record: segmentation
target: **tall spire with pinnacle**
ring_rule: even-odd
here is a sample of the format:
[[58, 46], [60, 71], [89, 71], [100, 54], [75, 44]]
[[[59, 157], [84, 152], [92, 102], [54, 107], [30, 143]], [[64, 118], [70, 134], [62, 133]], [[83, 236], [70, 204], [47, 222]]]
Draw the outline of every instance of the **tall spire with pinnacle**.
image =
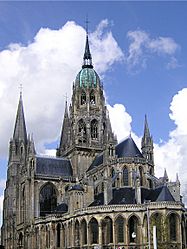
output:
[[83, 58], [83, 64], [82, 68], [93, 68], [92, 62], [92, 58], [89, 46], [88, 33], [88, 18], [86, 18], [86, 43], [85, 50]]
[[27, 139], [27, 134], [25, 121], [24, 114], [23, 104], [22, 97], [22, 91], [20, 91], [20, 95], [18, 107], [17, 112], [15, 126], [13, 135], [13, 139], [16, 141], [21, 141], [25, 143], [26, 143]]
[[143, 156], [147, 159], [149, 163], [154, 164], [153, 149], [153, 141], [151, 136], [150, 133], [147, 120], [147, 116], [145, 115], [144, 131], [144, 135], [143, 135], [141, 144], [142, 146], [142, 152]]

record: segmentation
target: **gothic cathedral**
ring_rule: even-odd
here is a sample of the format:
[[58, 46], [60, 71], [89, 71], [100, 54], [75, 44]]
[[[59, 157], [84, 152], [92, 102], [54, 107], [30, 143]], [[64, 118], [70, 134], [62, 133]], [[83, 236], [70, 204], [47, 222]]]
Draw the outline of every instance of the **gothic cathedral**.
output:
[[82, 68], [76, 77], [73, 87], [73, 92], [70, 106], [66, 103], [60, 141], [55, 157], [42, 156], [37, 154], [34, 143], [33, 138], [27, 134], [23, 105], [22, 94], [20, 96], [13, 136], [10, 140], [6, 187], [4, 194], [2, 236], [2, 245], [7, 249], [105, 249], [153, 249], [153, 238], [156, 242], [158, 249], [167, 249], [174, 248], [179, 249], [186, 248], [187, 240], [185, 208], [180, 195], [180, 183], [177, 176], [175, 182], [169, 181], [166, 170], [163, 177], [157, 178], [154, 173], [155, 166], [154, 161], [153, 143], [146, 116], [145, 119], [144, 130], [140, 152], [131, 135], [119, 144], [113, 133], [103, 92], [103, 86], [99, 77], [93, 67], [87, 34]]

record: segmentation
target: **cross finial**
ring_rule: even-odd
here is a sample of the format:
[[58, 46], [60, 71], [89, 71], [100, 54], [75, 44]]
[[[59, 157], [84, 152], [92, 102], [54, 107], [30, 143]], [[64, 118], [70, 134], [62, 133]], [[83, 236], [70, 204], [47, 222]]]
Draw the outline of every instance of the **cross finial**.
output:
[[19, 87], [20, 93], [20, 98], [22, 95], [23, 87], [21, 83], [20, 83]]
[[66, 104], [67, 103], [67, 99], [68, 99], [67, 93], [64, 95], [65, 99]]
[[87, 13], [85, 22], [86, 24], [86, 32], [88, 36], [88, 25], [90, 22], [88, 20], [88, 15]]

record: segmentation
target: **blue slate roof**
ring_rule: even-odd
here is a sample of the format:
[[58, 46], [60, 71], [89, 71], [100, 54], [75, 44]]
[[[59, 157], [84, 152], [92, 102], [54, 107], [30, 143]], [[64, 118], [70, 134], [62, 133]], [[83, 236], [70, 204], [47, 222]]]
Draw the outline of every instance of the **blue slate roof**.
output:
[[129, 137], [117, 145], [115, 149], [116, 153], [116, 154], [119, 158], [124, 157], [138, 157], [143, 158], [143, 156], [139, 150], [131, 136]]
[[70, 160], [62, 158], [57, 158], [41, 156], [36, 156], [36, 172], [34, 173], [41, 175], [52, 176], [67, 177], [72, 176], [73, 173], [71, 164]]
[[53, 212], [58, 214], [58, 213], [62, 214], [60, 213], [66, 213], [68, 210], [68, 205], [66, 203], [62, 203], [60, 204], [59, 204]]
[[80, 191], [84, 191], [83, 187], [79, 184], [76, 184], [72, 186], [69, 188], [69, 191], [74, 190]]
[[[152, 202], [169, 201], [173, 202], [175, 201], [169, 190], [167, 186], [163, 186], [155, 189], [146, 189], [142, 188], [141, 191], [141, 200], [143, 204], [146, 200], [150, 200]], [[135, 188], [125, 187], [123, 188], [117, 189], [113, 189], [113, 198], [110, 202], [109, 205], [116, 205], [129, 204], [136, 204], [135, 193]], [[90, 206], [95, 206], [104, 205], [104, 194], [102, 193], [99, 194], [95, 196], [94, 202], [91, 203]]]
[[[120, 143], [115, 147], [115, 152], [118, 158], [127, 157], [136, 157], [143, 158], [143, 156], [142, 154], [136, 145], [134, 141], [131, 136], [129, 137]], [[93, 161], [88, 170], [88, 171], [102, 164], [103, 162], [103, 153], [95, 157], [94, 161]]]
[[152, 190], [142, 189], [142, 197], [143, 201], [146, 200], [157, 201], [155, 202], [164, 201], [175, 201], [167, 186], [162, 186]]

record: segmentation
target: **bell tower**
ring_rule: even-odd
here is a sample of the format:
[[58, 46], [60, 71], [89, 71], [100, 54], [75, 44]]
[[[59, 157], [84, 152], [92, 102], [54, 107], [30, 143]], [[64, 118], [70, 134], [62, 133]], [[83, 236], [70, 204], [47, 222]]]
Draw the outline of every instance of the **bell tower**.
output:
[[[79, 176], [86, 172], [86, 171], [97, 154], [102, 152], [105, 148], [109, 141], [113, 143], [116, 143], [111, 127], [107, 109], [105, 103], [102, 84], [98, 75], [94, 69], [92, 62], [92, 58], [89, 45], [88, 34], [86, 36], [86, 43], [82, 68], [76, 77], [73, 87], [72, 102], [69, 108], [69, 114], [66, 109], [64, 117], [63, 126], [60, 145], [57, 151], [57, 156], [70, 158], [72, 162], [74, 173], [74, 175]], [[62, 146], [65, 140], [66, 140], [65, 146]]]

